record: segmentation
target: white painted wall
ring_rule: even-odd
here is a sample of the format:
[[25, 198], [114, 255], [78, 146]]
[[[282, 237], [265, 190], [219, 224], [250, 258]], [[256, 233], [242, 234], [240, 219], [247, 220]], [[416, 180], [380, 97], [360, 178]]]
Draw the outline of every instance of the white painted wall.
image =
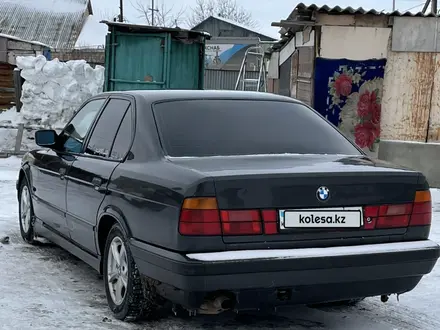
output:
[[304, 42], [304, 31], [302, 31], [296, 32], [295, 37], [295, 43], [296, 47], [305, 47], [314, 46], [315, 36], [315, 32], [313, 29], [310, 33], [310, 36], [308, 41]]
[[292, 55], [295, 50], [295, 37], [293, 37], [281, 50], [280, 52], [279, 63], [280, 66]]
[[271, 57], [268, 63], [268, 71], [267, 78], [270, 79], [279, 79], [279, 66], [280, 52], [273, 52], [271, 55]]
[[322, 26], [321, 35], [321, 46], [320, 55], [321, 57], [338, 59], [345, 58], [352, 60], [364, 60], [376, 58], [386, 58], [387, 54], [388, 44], [391, 32], [391, 28], [360, 27], [338, 26]]

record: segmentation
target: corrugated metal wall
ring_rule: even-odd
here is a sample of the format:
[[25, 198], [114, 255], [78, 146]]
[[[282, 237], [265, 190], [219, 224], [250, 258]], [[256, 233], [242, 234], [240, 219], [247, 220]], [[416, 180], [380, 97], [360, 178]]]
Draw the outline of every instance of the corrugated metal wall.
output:
[[176, 40], [172, 40], [170, 56], [171, 56], [169, 77], [170, 81], [169, 85], [171, 89], [198, 89], [202, 88], [200, 78], [202, 77], [200, 71], [204, 63], [202, 61], [200, 57], [201, 48], [201, 44], [196, 42], [189, 44]]
[[[232, 70], [217, 70], [205, 69], [204, 89], [208, 90], [235, 90], [235, 85], [240, 71]], [[260, 72], [254, 71], [247, 71], [246, 78], [250, 78], [257, 79]]]

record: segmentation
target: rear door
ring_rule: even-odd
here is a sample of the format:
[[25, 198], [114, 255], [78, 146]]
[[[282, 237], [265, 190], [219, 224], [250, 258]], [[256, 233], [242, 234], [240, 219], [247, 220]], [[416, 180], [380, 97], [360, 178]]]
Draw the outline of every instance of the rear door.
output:
[[115, 137], [127, 112], [131, 110], [131, 101], [122, 97], [111, 97], [97, 121], [82, 153], [77, 156], [70, 169], [68, 177], [66, 196], [67, 221], [69, 228], [71, 239], [81, 246], [84, 249], [93, 254], [97, 252], [94, 233], [96, 228], [97, 212], [106, 194], [108, 182], [114, 170], [119, 163], [117, 157], [111, 157], [111, 152]]

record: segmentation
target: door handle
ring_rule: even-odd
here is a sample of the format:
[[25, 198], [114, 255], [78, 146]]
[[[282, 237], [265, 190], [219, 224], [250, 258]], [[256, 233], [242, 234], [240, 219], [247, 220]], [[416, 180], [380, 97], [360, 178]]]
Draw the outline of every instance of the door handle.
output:
[[94, 177], [92, 180], [92, 184], [93, 184], [95, 190], [99, 192], [104, 192], [106, 191], [105, 187], [102, 186], [102, 179], [98, 177]]
[[67, 168], [60, 168], [59, 171], [60, 175], [60, 179], [63, 180], [65, 179], [66, 169]]
[[102, 180], [98, 177], [94, 177], [92, 180], [92, 184], [96, 187], [101, 185], [102, 184]]

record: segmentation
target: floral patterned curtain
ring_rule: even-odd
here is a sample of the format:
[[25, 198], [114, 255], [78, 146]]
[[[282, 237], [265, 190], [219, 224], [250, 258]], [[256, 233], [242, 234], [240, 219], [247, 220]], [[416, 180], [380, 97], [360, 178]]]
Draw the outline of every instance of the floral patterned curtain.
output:
[[386, 59], [376, 59], [364, 61], [356, 61], [344, 59], [335, 59], [317, 58], [315, 66], [314, 108], [349, 137], [353, 139], [358, 146], [368, 152], [375, 152], [380, 139], [380, 125], [383, 82]]

